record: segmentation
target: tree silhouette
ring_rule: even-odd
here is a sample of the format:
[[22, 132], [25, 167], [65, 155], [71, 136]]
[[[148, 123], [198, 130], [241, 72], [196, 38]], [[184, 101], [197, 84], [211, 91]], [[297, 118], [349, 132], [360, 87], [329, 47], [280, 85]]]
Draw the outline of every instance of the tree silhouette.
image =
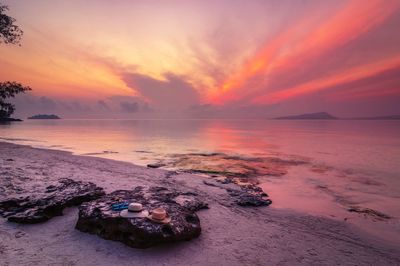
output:
[[17, 20], [4, 13], [8, 10], [8, 7], [0, 4], [0, 43], [4, 42], [5, 43], [17, 44], [20, 42], [23, 32], [18, 26], [13, 23]]
[[15, 97], [16, 94], [27, 91], [32, 89], [30, 87], [24, 86], [19, 83], [15, 82], [5, 81], [7, 82], [0, 82], [0, 119], [9, 118], [12, 113], [14, 112], [15, 108], [13, 104], [5, 102], [4, 99]]
[[[19, 44], [22, 36], [23, 32], [18, 26], [13, 23], [17, 20], [4, 13], [8, 10], [8, 7], [0, 4], [0, 43], [13, 44]], [[14, 105], [4, 101], [8, 98], [15, 97], [16, 94], [25, 92], [32, 89], [30, 87], [24, 86], [19, 83], [15, 82], [5, 81], [7, 82], [0, 82], [0, 120], [9, 118], [15, 109]]]

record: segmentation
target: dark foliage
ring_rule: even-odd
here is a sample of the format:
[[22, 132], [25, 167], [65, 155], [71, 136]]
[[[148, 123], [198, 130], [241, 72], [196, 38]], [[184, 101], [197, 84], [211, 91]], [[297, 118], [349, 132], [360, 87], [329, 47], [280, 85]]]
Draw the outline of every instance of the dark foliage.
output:
[[15, 97], [15, 95], [31, 90], [31, 88], [26, 86], [21, 85], [20, 83], [7, 81], [5, 82], [0, 82], [0, 119], [4, 118], [8, 118], [13, 113], [15, 109], [14, 107], [15, 106], [10, 103], [4, 101], [8, 98]]
[[5, 43], [17, 44], [20, 42], [23, 32], [18, 26], [14, 24], [16, 20], [4, 13], [8, 10], [8, 7], [0, 4], [0, 43], [4, 42]]
[[[9, 118], [15, 109], [14, 105], [4, 101], [8, 98], [14, 97], [18, 94], [32, 89], [30, 87], [24, 86], [19, 83], [15, 82], [5, 81], [7, 82], [0, 82], [0, 119], [5, 119]], [[16, 20], [4, 13], [8, 10], [8, 7], [0, 4], [0, 43], [13, 44], [19, 44], [23, 32], [18, 26], [14, 24]]]

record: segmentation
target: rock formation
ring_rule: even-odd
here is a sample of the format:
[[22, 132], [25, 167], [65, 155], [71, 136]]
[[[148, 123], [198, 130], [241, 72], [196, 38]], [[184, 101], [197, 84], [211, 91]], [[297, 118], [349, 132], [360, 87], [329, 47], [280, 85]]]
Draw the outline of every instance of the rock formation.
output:
[[[203, 208], [207, 208], [207, 204], [198, 199], [196, 193], [186, 192], [186, 193], [170, 190], [163, 187], [153, 187], [147, 188], [141, 187], [137, 187], [132, 190], [121, 190], [115, 191], [96, 200], [82, 204], [79, 208], [79, 218], [75, 228], [81, 231], [96, 234], [103, 238], [122, 242], [129, 246], [137, 248], [146, 248], [163, 243], [188, 240], [198, 237], [201, 232], [200, 221], [195, 211]], [[147, 218], [124, 218], [120, 216], [120, 211], [116, 211], [112, 210], [112, 205], [120, 202], [136, 202], [141, 203], [146, 210], [150, 211], [159, 207], [166, 209], [171, 219], [170, 223], [164, 224], [155, 223]]]
[[47, 221], [53, 217], [62, 215], [63, 209], [67, 207], [81, 204], [83, 202], [95, 199], [105, 194], [103, 189], [90, 182], [85, 182], [70, 180], [72, 179], [60, 179], [57, 184], [46, 187], [44, 191], [38, 191], [28, 196], [24, 196], [16, 198], [9, 198], [0, 202], [0, 215], [12, 222], [23, 223], [38, 223]]

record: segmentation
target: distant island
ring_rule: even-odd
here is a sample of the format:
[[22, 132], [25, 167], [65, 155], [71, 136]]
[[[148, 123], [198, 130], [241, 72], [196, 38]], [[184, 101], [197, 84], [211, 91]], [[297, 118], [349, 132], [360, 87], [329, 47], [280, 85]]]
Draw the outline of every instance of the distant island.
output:
[[30, 119], [62, 119], [56, 115], [52, 114], [51, 115], [43, 114], [37, 114], [39, 115], [35, 115], [27, 118]]
[[336, 117], [326, 112], [317, 112], [315, 113], [310, 113], [298, 115], [286, 116], [274, 118], [274, 119], [279, 120], [338, 120], [336, 119], [345, 120], [400, 120], [400, 115], [388, 115], [384, 116], [366, 117], [360, 117], [340, 118]]
[[318, 112], [316, 113], [311, 113], [298, 115], [279, 117], [278, 117], [274, 119], [283, 120], [334, 120], [339, 118], [333, 116], [330, 114], [326, 112]]

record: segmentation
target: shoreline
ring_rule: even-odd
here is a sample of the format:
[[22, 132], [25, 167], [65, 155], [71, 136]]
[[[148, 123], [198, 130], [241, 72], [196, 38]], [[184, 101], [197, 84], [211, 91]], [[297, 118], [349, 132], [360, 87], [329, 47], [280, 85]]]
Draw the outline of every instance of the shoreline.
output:
[[252, 208], [234, 205], [225, 191], [217, 187], [207, 186], [202, 181], [206, 178], [194, 174], [173, 172], [161, 169], [152, 169], [120, 161], [89, 156], [74, 155], [69, 152], [50, 149], [42, 149], [0, 141], [1, 183], [0, 198], [6, 197], [14, 193], [24, 193], [46, 183], [64, 177], [85, 181], [90, 181], [104, 188], [108, 193], [118, 189], [127, 189], [142, 185], [146, 186], [157, 185], [169, 187], [183, 187], [197, 192], [208, 199], [210, 209], [198, 211], [203, 231], [200, 237], [191, 241], [162, 246], [145, 250], [138, 250], [127, 247], [122, 244], [80, 232], [74, 229], [77, 218], [77, 207], [64, 210], [64, 215], [39, 225], [19, 225], [10, 223], [1, 218], [0, 223], [1, 248], [0, 265], [52, 264], [82, 264], [91, 265], [130, 264], [135, 261], [142, 265], [164, 264], [169, 265], [239, 265], [258, 265], [339, 264], [353, 263], [360, 265], [374, 264], [387, 265], [395, 265], [400, 263], [400, 248], [396, 245], [374, 237], [345, 222], [318, 216], [314, 216], [289, 210], [283, 210], [267, 207]]
[[[153, 150], [134, 150], [133, 153], [137, 153], [137, 158], [125, 152], [110, 150], [84, 152], [58, 144], [46, 145], [39, 140], [4, 138], [2, 139], [14, 144], [30, 146], [34, 148], [56, 151], [65, 151], [73, 155], [100, 158], [131, 163], [140, 166], [144, 166], [185, 173], [190, 173], [206, 177], [210, 177], [214, 180], [228, 179], [231, 183], [244, 185], [248, 184], [256, 188], [261, 188], [273, 201], [269, 208], [292, 211], [313, 216], [320, 216], [348, 223], [384, 241], [400, 245], [399, 210], [395, 208], [396, 200], [390, 197], [381, 197], [377, 190], [382, 184], [371, 175], [360, 174], [355, 171], [343, 169], [327, 164], [322, 160], [318, 162], [311, 157], [273, 152], [268, 154], [264, 153], [248, 154], [202, 151], [198, 149], [188, 149], [186, 153], [169, 154], [165, 153], [158, 153]], [[257, 165], [258, 161], [268, 166], [265, 170], [263, 165]], [[223, 168], [229, 169], [227, 173]], [[371, 192], [366, 194], [365, 190]]]

